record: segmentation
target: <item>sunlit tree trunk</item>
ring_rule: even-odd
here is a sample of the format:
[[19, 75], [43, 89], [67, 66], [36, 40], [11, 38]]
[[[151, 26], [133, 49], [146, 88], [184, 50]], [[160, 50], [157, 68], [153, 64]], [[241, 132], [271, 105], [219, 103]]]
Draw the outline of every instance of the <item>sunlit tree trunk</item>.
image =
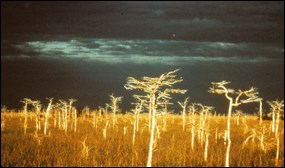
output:
[[35, 108], [36, 112], [35, 110], [36, 115], [35, 119], [36, 123], [36, 132], [38, 133], [40, 125], [39, 127], [39, 120], [40, 106], [40, 102], [38, 101], [33, 101], [32, 104]]
[[209, 135], [210, 134], [206, 133], [206, 140], [205, 144], [204, 157], [204, 161], [207, 162], [208, 158], [208, 146], [209, 142], [208, 139]]
[[74, 113], [74, 132], [78, 131], [77, 130], [77, 110], [75, 108]]
[[150, 97], [149, 104], [149, 111], [148, 122], [148, 126], [149, 130], [151, 130], [152, 116], [152, 109], [150, 109], [151, 105], [151, 101], [152, 102]]
[[279, 127], [280, 119], [280, 113], [277, 109], [276, 115], [275, 128], [275, 136], [277, 137]]
[[279, 151], [280, 145], [279, 134], [276, 135], [276, 142], [277, 140], [276, 144], [277, 142], [276, 149], [277, 147], [276, 151], [275, 164], [276, 167], [279, 167]]
[[267, 101], [267, 103], [271, 106], [272, 114], [272, 122], [271, 124], [272, 132], [276, 134], [274, 135], [277, 136], [279, 127], [280, 117], [280, 113], [283, 112], [284, 112], [284, 100], [280, 101], [276, 100], [277, 101]]
[[111, 106], [110, 106], [112, 110], [113, 114], [113, 129], [117, 121], [116, 115], [118, 108], [118, 103], [120, 103], [120, 102], [122, 98], [123, 97], [116, 97], [112, 95], [114, 94], [110, 95], [111, 99]]
[[156, 100], [155, 94], [152, 94], [151, 97], [152, 97], [151, 100], [151, 111], [152, 115], [151, 130], [151, 134], [149, 144], [148, 158], [147, 161], [147, 167], [151, 167], [152, 165], [152, 158], [153, 152], [154, 138], [155, 134], [156, 120], [155, 116], [156, 112], [155, 107], [155, 98]]
[[195, 111], [193, 106], [192, 112], [191, 115], [192, 113], [191, 117], [192, 115], [192, 120], [191, 125], [192, 123], [191, 134], [191, 146], [192, 152], [194, 148], [195, 134], [195, 114], [194, 113]]
[[230, 100], [228, 111], [227, 127], [227, 144], [228, 142], [227, 146], [226, 157], [225, 163], [225, 167], [229, 167], [229, 161], [230, 149], [231, 145], [230, 130], [230, 122], [232, 110], [233, 99], [232, 98], [228, 99]]
[[182, 110], [182, 123], [183, 133], [185, 131], [186, 117], [186, 110], [187, 104], [189, 97], [188, 98], [187, 97], [183, 103], [179, 102], [177, 103], [181, 106]]
[[99, 115], [95, 113], [100, 113], [100, 109], [99, 112], [94, 112], [93, 115], [93, 128], [97, 129], [97, 124]]
[[260, 120], [259, 124], [262, 125], [262, 99], [259, 103], [259, 108]]
[[24, 112], [24, 124], [23, 122], [24, 133], [26, 136], [27, 128], [27, 108], [29, 103], [30, 105], [33, 101], [31, 99], [25, 98], [21, 101], [20, 102], [24, 103], [24, 110], [23, 108]]
[[61, 129], [61, 110], [58, 110], [58, 128]]
[[50, 98], [49, 101], [48, 108], [47, 106], [45, 118], [44, 129], [44, 134], [45, 136], [47, 132], [48, 122], [49, 114], [52, 107], [52, 102], [53, 98]]
[[273, 109], [272, 114], [272, 124], [271, 122], [272, 127], [272, 131], [274, 134], [275, 128], [275, 109]]
[[136, 123], [136, 118], [135, 116], [135, 121], [133, 125], [133, 131], [132, 144], [133, 146], [135, 144], [136, 130], [137, 129], [136, 126], [137, 126]]
[[27, 128], [27, 104], [29, 103], [26, 103], [24, 109], [24, 133], [26, 136]]
[[64, 112], [65, 118], [64, 116], [65, 122], [64, 122], [65, 136], [67, 133], [68, 123], [67, 110], [67, 106], [65, 103], [65, 109], [64, 110], [65, 114]]

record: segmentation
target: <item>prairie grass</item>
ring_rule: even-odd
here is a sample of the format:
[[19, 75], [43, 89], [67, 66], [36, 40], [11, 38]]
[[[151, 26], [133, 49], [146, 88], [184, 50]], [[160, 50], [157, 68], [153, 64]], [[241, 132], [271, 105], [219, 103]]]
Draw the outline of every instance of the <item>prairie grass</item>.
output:
[[[108, 117], [110, 123], [112, 119], [112, 114], [108, 114], [98, 120], [96, 129], [94, 126], [92, 117], [88, 118], [79, 117], [77, 120], [77, 131], [75, 132], [70, 128], [65, 136], [65, 131], [53, 126], [53, 116], [50, 117], [48, 122], [50, 126], [46, 136], [41, 129], [35, 138], [35, 115], [29, 113], [27, 120], [27, 131], [25, 136], [23, 129], [24, 116], [20, 113], [9, 113], [1, 112], [1, 118], [5, 116], [5, 126], [1, 131], [1, 166], [22, 166], [26, 167], [45, 166], [130, 166], [146, 166], [149, 142], [148, 114], [140, 114], [139, 128], [135, 138], [135, 144], [132, 144], [133, 136], [133, 115], [127, 114], [116, 114], [117, 121], [114, 127], [110, 124], [106, 125]], [[159, 126], [159, 136], [156, 134], [157, 139], [155, 145], [152, 164], [154, 166], [165, 166], [169, 167], [176, 166], [213, 166], [217, 167], [224, 166], [226, 147], [223, 136], [227, 126], [227, 117], [210, 116], [206, 117], [209, 131], [207, 163], [204, 159], [205, 143], [199, 144], [196, 135], [193, 151], [191, 148], [191, 130], [193, 126], [187, 116], [185, 130], [183, 132], [181, 115], [168, 114], [165, 116], [157, 116], [157, 122]], [[275, 135], [270, 130], [270, 121], [264, 121], [262, 126], [259, 125], [259, 120], [254, 117], [247, 117], [243, 123], [242, 118], [238, 126], [235, 119], [231, 119], [231, 135], [232, 143], [229, 162], [231, 166], [239, 166], [275, 167], [276, 145]], [[258, 135], [260, 134], [259, 130], [263, 125], [265, 129], [264, 140], [266, 151], [261, 150], [259, 141], [256, 137], [253, 141], [251, 138], [243, 148], [243, 143], [251, 134], [252, 129], [256, 130]], [[278, 166], [284, 166], [284, 121], [280, 121], [279, 133], [280, 143], [280, 148]], [[163, 130], [163, 117], [168, 125]], [[196, 124], [199, 120], [199, 116], [195, 115]], [[104, 138], [103, 132], [104, 128], [106, 131], [106, 138]], [[217, 142], [215, 137], [216, 129], [218, 135]], [[195, 127], [196, 132], [199, 127]], [[44, 121], [41, 126], [43, 127]]]

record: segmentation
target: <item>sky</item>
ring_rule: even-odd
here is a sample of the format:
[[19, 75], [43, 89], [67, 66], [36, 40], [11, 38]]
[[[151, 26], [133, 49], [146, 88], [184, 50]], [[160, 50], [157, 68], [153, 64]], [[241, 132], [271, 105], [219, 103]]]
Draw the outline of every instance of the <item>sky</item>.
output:
[[[45, 97], [53, 97], [57, 99], [65, 99], [74, 98], [78, 100], [74, 105], [80, 109], [86, 106], [93, 108], [104, 107], [105, 103], [109, 103], [109, 95], [124, 96], [121, 107], [125, 112], [134, 107], [130, 104], [135, 100], [130, 96], [135, 92], [127, 90], [123, 87], [129, 76], [140, 78], [144, 76], [155, 77], [178, 68], [177, 77], [182, 77], [184, 81], [173, 87], [189, 90], [185, 95], [175, 95], [171, 101], [175, 103], [168, 108], [177, 112], [180, 111], [177, 101], [183, 101], [185, 97], [190, 97], [190, 103], [198, 102], [209, 106], [213, 106], [218, 113], [226, 113], [228, 102], [224, 96], [207, 93], [212, 82], [218, 82], [224, 80], [230, 81], [229, 88], [248, 90], [251, 86], [258, 87], [259, 95], [266, 100], [284, 99], [284, 2], [263, 1], [241, 2], [198, 2], [194, 1], [188, 2], [171, 1], [133, 2], [112, 1], [104, 2], [5, 2], [1, 1], [1, 106], [5, 105], [9, 108], [19, 108], [23, 105], [19, 101], [26, 97], [41, 101], [45, 106], [48, 101]], [[248, 113], [254, 113], [258, 105], [254, 104], [246, 109]]]

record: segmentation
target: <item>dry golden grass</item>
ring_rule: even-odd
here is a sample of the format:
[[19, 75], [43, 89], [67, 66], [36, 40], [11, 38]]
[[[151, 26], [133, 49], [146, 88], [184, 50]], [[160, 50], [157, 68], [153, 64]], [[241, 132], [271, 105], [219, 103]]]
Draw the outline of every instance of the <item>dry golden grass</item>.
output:
[[[133, 115], [128, 114], [124, 115], [120, 114], [117, 115], [117, 122], [114, 128], [112, 126], [112, 114], [103, 118], [98, 121], [98, 128], [93, 128], [93, 118], [78, 118], [77, 129], [77, 133], [70, 129], [68, 130], [66, 136], [64, 131], [53, 127], [53, 117], [49, 118], [49, 125], [48, 134], [44, 137], [43, 129], [35, 136], [35, 118], [29, 114], [27, 132], [25, 136], [23, 129], [24, 116], [16, 113], [1, 113], [1, 119], [4, 115], [5, 121], [5, 125], [1, 132], [1, 166], [89, 166], [146, 166], [149, 140], [148, 119], [148, 114], [142, 114], [139, 123], [139, 130], [136, 135], [136, 140], [134, 145], [132, 145], [133, 123]], [[162, 116], [157, 116], [160, 135], [156, 142], [153, 157], [152, 166], [213, 166], [217, 167], [224, 166], [226, 147], [223, 136], [226, 129], [227, 118], [210, 116], [206, 119], [209, 126], [209, 139], [208, 158], [206, 163], [204, 160], [204, 143], [200, 145], [198, 142], [196, 133], [194, 150], [191, 150], [191, 130], [192, 126], [189, 117], [187, 116], [186, 130], [183, 133], [181, 115], [166, 115], [167, 126], [164, 131]], [[230, 155], [230, 166], [267, 166], [271, 167], [275, 166], [276, 146], [274, 133], [270, 133], [270, 121], [264, 121], [265, 132], [264, 139], [266, 151], [261, 151], [258, 139], [250, 140], [243, 149], [243, 144], [247, 137], [251, 135], [251, 129], [255, 129], [258, 135], [260, 130], [259, 121], [255, 118], [248, 117], [245, 124], [240, 118], [240, 123], [238, 126], [233, 118], [231, 122], [231, 133], [232, 145]], [[284, 166], [284, 122], [280, 121], [280, 150], [278, 166]], [[215, 143], [215, 136], [216, 128], [219, 136]], [[106, 139], [104, 139], [103, 132], [104, 128], [106, 131]], [[199, 116], [195, 116], [196, 124], [199, 120]], [[109, 126], [106, 128], [107, 118], [109, 118]]]

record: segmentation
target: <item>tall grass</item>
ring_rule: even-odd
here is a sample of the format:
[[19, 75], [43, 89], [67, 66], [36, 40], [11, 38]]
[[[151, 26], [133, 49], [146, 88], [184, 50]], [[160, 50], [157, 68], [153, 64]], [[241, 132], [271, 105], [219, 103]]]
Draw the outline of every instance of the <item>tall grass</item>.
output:
[[[26, 117], [18, 113], [8, 113], [2, 112], [0, 116], [5, 118], [5, 126], [1, 132], [1, 166], [91, 166], [145, 166], [147, 161], [150, 132], [148, 128], [148, 114], [141, 114], [135, 142], [133, 145], [133, 115], [129, 114], [117, 114], [117, 122], [113, 128], [109, 124], [112, 114], [108, 114], [103, 117], [96, 119], [96, 127], [94, 127], [94, 119], [93, 115], [88, 116], [84, 120], [82, 116], [77, 118], [77, 128], [76, 132], [70, 129], [66, 131], [57, 127], [49, 127], [47, 136], [44, 136], [43, 130], [38, 131], [35, 137], [36, 128], [34, 123], [36, 116], [28, 112], [26, 136], [23, 131], [23, 122]], [[182, 128], [183, 123], [180, 115], [168, 114], [165, 116], [157, 116], [157, 122], [159, 135], [155, 134], [155, 139], [160, 138], [155, 142], [152, 162], [152, 166], [219, 166], [224, 166], [224, 160], [227, 146], [224, 142], [223, 134], [227, 127], [227, 117], [222, 117], [210, 115], [207, 118], [207, 134], [205, 134], [202, 145], [198, 144], [198, 138], [196, 135], [192, 149], [192, 134], [198, 132], [198, 122], [192, 122], [192, 120], [187, 120], [184, 132]], [[252, 117], [247, 117], [240, 125], [232, 124], [231, 129], [231, 139], [232, 143], [231, 148], [230, 166], [273, 166], [284, 166], [284, 121], [280, 121], [279, 134], [279, 138], [276, 142], [275, 134], [270, 131], [270, 121], [263, 121], [263, 126], [259, 126], [259, 120]], [[253, 140], [249, 139], [243, 148], [243, 145], [248, 137], [252, 135], [252, 129], [256, 130], [256, 137], [263, 135], [265, 150], [260, 147], [260, 142], [257, 138]], [[194, 121], [199, 121], [199, 115], [192, 115]], [[55, 116], [51, 115], [48, 122], [52, 123]], [[162, 129], [165, 119], [167, 124], [167, 129]], [[279, 144], [278, 159], [276, 162], [277, 146]], [[234, 118], [230, 122], [235, 123]], [[70, 119], [68, 124], [72, 124]], [[106, 135], [103, 134], [105, 129]]]

